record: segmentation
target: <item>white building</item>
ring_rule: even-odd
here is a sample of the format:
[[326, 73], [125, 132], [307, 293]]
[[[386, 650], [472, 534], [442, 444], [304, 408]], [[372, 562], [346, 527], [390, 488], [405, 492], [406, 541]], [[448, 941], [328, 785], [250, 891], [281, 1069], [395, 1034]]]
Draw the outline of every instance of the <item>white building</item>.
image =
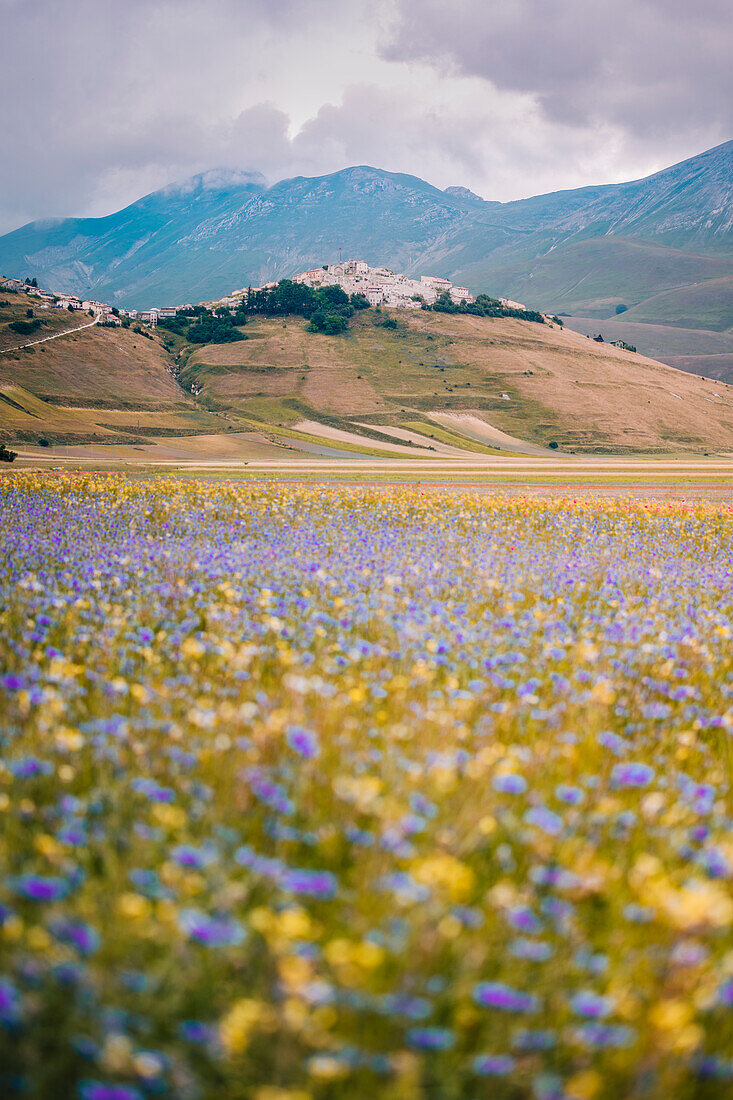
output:
[[397, 308], [413, 309], [420, 308], [424, 302], [429, 305], [435, 302], [439, 294], [448, 291], [456, 302], [474, 302], [475, 298], [466, 287], [454, 287], [449, 280], [436, 276], [425, 276], [413, 278], [403, 273], [397, 273], [385, 267], [370, 267], [366, 261], [352, 259], [330, 265], [326, 269], [320, 268], [299, 273], [293, 277], [293, 281], [314, 287], [329, 285], [338, 285], [348, 294], [363, 293], [371, 305], [383, 304]]

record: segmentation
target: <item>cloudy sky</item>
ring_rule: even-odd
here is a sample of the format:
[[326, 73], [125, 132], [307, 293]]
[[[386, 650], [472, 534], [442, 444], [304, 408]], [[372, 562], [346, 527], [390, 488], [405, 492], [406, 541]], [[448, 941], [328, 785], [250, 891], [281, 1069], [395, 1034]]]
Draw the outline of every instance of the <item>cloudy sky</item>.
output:
[[505, 200], [567, 187], [637, 178], [733, 137], [733, 6], [729, 0], [408, 0], [80, 0], [0, 0], [0, 69], [4, 94], [0, 117], [0, 233], [40, 217], [105, 214], [154, 189], [208, 168], [229, 167], [261, 172], [271, 181], [296, 174], [315, 175], [362, 163], [418, 175], [441, 187], [464, 184], [486, 198]]

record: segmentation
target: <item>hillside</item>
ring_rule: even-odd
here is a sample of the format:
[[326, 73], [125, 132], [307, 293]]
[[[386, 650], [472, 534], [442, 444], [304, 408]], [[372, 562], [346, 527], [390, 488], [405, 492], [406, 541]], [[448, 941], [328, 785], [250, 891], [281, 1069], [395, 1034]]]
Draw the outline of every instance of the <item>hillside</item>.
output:
[[[9, 304], [0, 311], [0, 441], [36, 441], [40, 438], [63, 443], [85, 440], [128, 440], [144, 434], [183, 433], [219, 426], [219, 419], [204, 411], [173, 379], [171, 358], [157, 338], [149, 338], [130, 329], [87, 328], [74, 333], [81, 323], [88, 323], [88, 316], [49, 309], [39, 330], [28, 336], [19, 336], [8, 329], [12, 320], [26, 317], [27, 298], [5, 294]], [[14, 351], [16, 345], [67, 329], [68, 335]]]
[[96, 442], [154, 449], [156, 453], [270, 457], [280, 461], [301, 453], [324, 456], [479, 456], [504, 451], [547, 455], [550, 443], [565, 452], [622, 453], [720, 452], [733, 450], [733, 390], [556, 327], [521, 321], [424, 312], [366, 310], [352, 318], [348, 334], [337, 338], [309, 332], [301, 317], [250, 319], [241, 342], [187, 348], [179, 338], [148, 339], [130, 330], [91, 329], [0, 359], [0, 438], [7, 441]]

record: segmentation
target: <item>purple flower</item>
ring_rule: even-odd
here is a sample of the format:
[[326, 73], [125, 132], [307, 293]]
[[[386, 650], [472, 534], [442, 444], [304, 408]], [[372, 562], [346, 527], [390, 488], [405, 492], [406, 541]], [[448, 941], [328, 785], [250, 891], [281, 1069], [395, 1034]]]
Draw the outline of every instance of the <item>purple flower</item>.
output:
[[634, 788], [646, 787], [653, 779], [655, 775], [654, 769], [649, 765], [633, 762], [616, 764], [611, 773], [611, 786], [617, 789]]
[[81, 1082], [79, 1093], [81, 1100], [144, 1100], [142, 1092], [134, 1086], [117, 1084], [110, 1084], [94, 1081]]
[[592, 1048], [621, 1048], [631, 1046], [636, 1038], [633, 1030], [625, 1026], [610, 1025], [595, 1023], [581, 1025], [573, 1031], [573, 1038], [578, 1044]]
[[533, 825], [549, 835], [555, 836], [561, 834], [564, 824], [562, 818], [545, 807], [541, 806], [535, 806], [525, 812], [524, 817], [524, 821], [528, 824]]
[[54, 770], [53, 764], [49, 762], [41, 760], [33, 756], [27, 756], [19, 760], [9, 762], [8, 767], [15, 778], [33, 778], [39, 776], [44, 776], [52, 774]]
[[616, 755], [619, 756], [630, 747], [630, 742], [621, 736], [611, 731], [605, 731], [598, 735], [598, 740], [601, 745], [607, 748]]
[[175, 801], [176, 795], [172, 788], [160, 786], [155, 780], [142, 777], [138, 777], [132, 781], [132, 786], [133, 790], [146, 796], [150, 801], [158, 803], [171, 803]]
[[99, 945], [99, 935], [93, 927], [82, 922], [60, 918], [51, 922], [50, 929], [53, 935], [61, 942], [73, 947], [82, 955], [87, 956], [97, 952]]
[[505, 1076], [511, 1073], [515, 1067], [515, 1059], [510, 1055], [477, 1055], [472, 1062], [474, 1072], [478, 1075], [485, 1076]]
[[172, 860], [181, 866], [193, 868], [199, 870], [215, 861], [217, 857], [216, 849], [211, 845], [198, 846], [182, 844], [174, 847], [170, 852]]
[[569, 805], [580, 805], [585, 799], [585, 793], [580, 787], [562, 784], [555, 788], [555, 795], [558, 800]]
[[20, 993], [10, 979], [0, 975], [0, 1024], [7, 1026], [12, 1026], [20, 1022], [22, 1009]]
[[532, 910], [527, 906], [516, 906], [507, 910], [507, 919], [509, 924], [516, 930], [531, 934], [540, 933], [543, 929], [543, 924]]
[[423, 1027], [421, 1028], [410, 1028], [407, 1033], [407, 1041], [409, 1045], [418, 1049], [429, 1050], [446, 1050], [452, 1048], [455, 1043], [454, 1033], [448, 1029], [439, 1027]]
[[281, 785], [268, 779], [259, 769], [253, 768], [246, 773], [246, 778], [249, 783], [250, 788], [257, 798], [270, 808], [285, 815], [292, 815], [295, 811], [295, 805]]
[[575, 1015], [591, 1019], [598, 1019], [606, 1017], [613, 1011], [614, 1004], [611, 998], [604, 997], [591, 990], [586, 990], [576, 993], [570, 1000], [570, 1006]]
[[717, 996], [719, 1003], [729, 1008], [733, 1008], [733, 978], [729, 978], [720, 985]]
[[329, 899], [336, 895], [337, 887], [337, 880], [331, 872], [302, 869], [294, 869], [285, 872], [282, 879], [282, 885], [284, 889], [296, 894]]
[[481, 982], [473, 989], [473, 999], [479, 1004], [485, 1007], [511, 1012], [522, 1013], [520, 1012], [534, 1013], [538, 1011], [540, 1006], [539, 1000], [535, 995], [526, 993], [500, 982]]
[[527, 780], [522, 776], [515, 773], [507, 773], [494, 776], [492, 783], [493, 789], [500, 793], [521, 794], [527, 790]]
[[211, 916], [199, 910], [193, 909], [185, 909], [180, 912], [178, 922], [181, 929], [190, 939], [204, 946], [211, 947], [217, 947], [236, 946], [244, 940], [246, 934], [244, 928], [229, 916]]
[[143, 868], [133, 868], [128, 875], [129, 879], [141, 894], [151, 899], [158, 900], [172, 897], [171, 891], [162, 884], [156, 872], [152, 870]]
[[211, 1043], [216, 1039], [217, 1033], [213, 1027], [197, 1020], [187, 1020], [181, 1022], [178, 1027], [178, 1033], [182, 1039], [188, 1042], [197, 1043]]
[[44, 876], [29, 873], [13, 877], [8, 880], [8, 885], [14, 893], [29, 900], [40, 902], [50, 902], [60, 900], [66, 897], [71, 889], [71, 884], [67, 879], [54, 876]]
[[313, 731], [301, 726], [292, 725], [287, 728], [286, 739], [289, 747], [306, 759], [312, 759], [316, 757], [320, 754], [320, 744], [317, 736]]

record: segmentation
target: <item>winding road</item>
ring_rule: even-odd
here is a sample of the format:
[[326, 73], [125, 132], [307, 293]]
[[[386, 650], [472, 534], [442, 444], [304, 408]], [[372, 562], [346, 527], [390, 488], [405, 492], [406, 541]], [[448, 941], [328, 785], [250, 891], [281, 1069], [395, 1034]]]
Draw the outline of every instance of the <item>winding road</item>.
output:
[[101, 314], [97, 314], [93, 320], [85, 324], [72, 329], [57, 333], [20, 345], [10, 348], [0, 349], [0, 354], [5, 354], [40, 344], [54, 339], [73, 334], [98, 324]]

